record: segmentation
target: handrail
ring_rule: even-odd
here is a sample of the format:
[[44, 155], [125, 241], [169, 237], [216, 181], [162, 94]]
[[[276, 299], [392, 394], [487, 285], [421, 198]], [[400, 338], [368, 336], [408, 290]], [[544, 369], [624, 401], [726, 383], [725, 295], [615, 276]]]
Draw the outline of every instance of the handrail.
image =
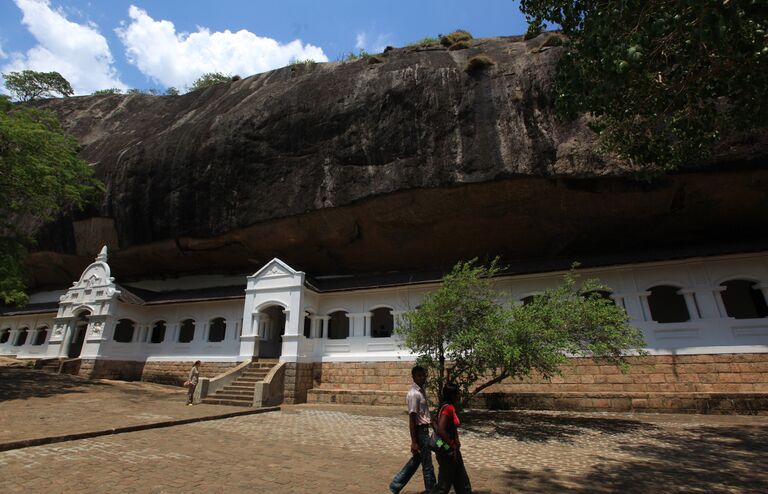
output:
[[280, 362], [272, 367], [263, 381], [256, 383], [254, 392], [253, 407], [259, 407], [272, 406], [282, 403], [284, 392], [285, 368], [285, 362]]
[[224, 372], [212, 378], [200, 378], [197, 386], [195, 390], [194, 402], [198, 403], [203, 399], [217, 392], [233, 382], [245, 372], [251, 366], [252, 361], [248, 360], [241, 363], [235, 367]]

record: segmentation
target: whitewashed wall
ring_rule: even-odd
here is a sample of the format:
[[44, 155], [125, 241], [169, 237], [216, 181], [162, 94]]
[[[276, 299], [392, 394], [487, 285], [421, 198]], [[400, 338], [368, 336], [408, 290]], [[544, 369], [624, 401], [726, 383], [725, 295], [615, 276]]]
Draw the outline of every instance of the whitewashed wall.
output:
[[[174, 361], [180, 360], [243, 361], [258, 353], [258, 345], [266, 335], [260, 333], [262, 313], [268, 306], [280, 306], [286, 313], [286, 326], [282, 341], [282, 359], [289, 361], [369, 361], [406, 360], [414, 358], [400, 349], [398, 337], [372, 338], [370, 324], [371, 311], [382, 306], [392, 309], [396, 324], [400, 314], [419, 305], [424, 295], [437, 285], [375, 289], [319, 294], [304, 287], [304, 273], [297, 272], [277, 259], [249, 278], [245, 298], [236, 300], [147, 306], [132, 305], [119, 302], [110, 304], [103, 333], [84, 347], [82, 356], [113, 359]], [[755, 281], [768, 299], [768, 253], [761, 253], [578, 270], [583, 278], [596, 277], [613, 289], [613, 298], [627, 310], [632, 324], [642, 330], [651, 354], [757, 353], [768, 352], [768, 318], [736, 319], [727, 316], [720, 294], [720, 283], [727, 280], [744, 279]], [[33, 330], [47, 325], [49, 341], [55, 321], [54, 314], [0, 318], [0, 330], [13, 330], [8, 342], [0, 344], [0, 355], [13, 355], [24, 358], [59, 355], [61, 344], [34, 346]], [[660, 284], [677, 286], [687, 301], [691, 318], [687, 322], [662, 324], [652, 321], [647, 301], [648, 289]], [[560, 283], [563, 272], [501, 278], [496, 283], [511, 303]], [[327, 316], [337, 310], [346, 311], [351, 335], [344, 339], [328, 339]], [[114, 342], [114, 324], [124, 317], [137, 323], [132, 342], [124, 343]], [[215, 344], [207, 341], [209, 321], [220, 316], [228, 322], [225, 340]], [[179, 322], [188, 318], [196, 320], [195, 339], [189, 343], [178, 343]], [[164, 343], [154, 344], [149, 341], [152, 324], [161, 319], [168, 323]], [[18, 347], [13, 345], [17, 331], [25, 326], [31, 330], [26, 343]], [[304, 336], [304, 316], [311, 319], [310, 339]]]

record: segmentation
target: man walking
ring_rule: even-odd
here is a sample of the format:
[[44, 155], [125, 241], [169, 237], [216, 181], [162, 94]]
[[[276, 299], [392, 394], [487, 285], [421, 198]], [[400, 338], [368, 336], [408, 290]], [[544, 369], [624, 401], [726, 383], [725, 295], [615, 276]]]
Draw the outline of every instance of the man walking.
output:
[[415, 366], [411, 372], [414, 382], [407, 394], [406, 400], [409, 417], [409, 424], [411, 443], [410, 449], [412, 456], [401, 470], [394, 478], [390, 485], [390, 491], [395, 494], [401, 491], [421, 465], [424, 479], [425, 491], [430, 491], [435, 483], [435, 476], [429, 442], [431, 420], [426, 392], [424, 388], [427, 378], [427, 370], [420, 366]]

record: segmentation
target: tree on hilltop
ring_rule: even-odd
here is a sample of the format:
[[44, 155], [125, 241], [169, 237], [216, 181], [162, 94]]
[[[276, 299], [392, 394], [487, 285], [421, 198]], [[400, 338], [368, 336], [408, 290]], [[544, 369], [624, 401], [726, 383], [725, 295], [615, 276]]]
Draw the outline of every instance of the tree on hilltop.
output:
[[44, 98], [50, 98], [58, 95], [64, 97], [72, 96], [74, 92], [69, 82], [57, 72], [40, 72], [29, 70], [24, 70], [20, 72], [11, 72], [2, 74], [6, 89], [19, 101], [29, 101]]

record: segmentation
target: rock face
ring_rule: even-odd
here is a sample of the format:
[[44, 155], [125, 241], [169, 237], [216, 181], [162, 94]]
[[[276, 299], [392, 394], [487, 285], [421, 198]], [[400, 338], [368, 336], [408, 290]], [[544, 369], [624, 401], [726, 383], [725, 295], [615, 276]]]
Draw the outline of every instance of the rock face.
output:
[[[509, 259], [571, 257], [670, 244], [734, 240], [759, 240], [765, 237], [768, 174], [764, 171], [765, 145], [733, 159], [740, 165], [674, 175], [649, 185], [627, 179], [628, 166], [594, 153], [594, 136], [583, 122], [560, 122], [555, 115], [549, 89], [560, 48], [543, 46], [548, 34], [527, 42], [514, 38], [473, 40], [469, 49], [453, 51], [440, 47], [395, 49], [373, 60], [292, 66], [177, 97], [111, 95], [51, 100], [41, 104], [57, 112], [82, 145], [81, 157], [94, 165], [107, 190], [101, 205], [62, 219], [39, 232], [38, 250], [28, 260], [36, 287], [69, 283], [103, 244], [109, 244], [114, 272], [122, 280], [138, 277], [219, 271], [250, 272], [275, 255], [313, 274], [443, 267], [463, 257], [503, 254]], [[466, 73], [467, 59], [482, 52], [497, 63], [484, 70]]]

